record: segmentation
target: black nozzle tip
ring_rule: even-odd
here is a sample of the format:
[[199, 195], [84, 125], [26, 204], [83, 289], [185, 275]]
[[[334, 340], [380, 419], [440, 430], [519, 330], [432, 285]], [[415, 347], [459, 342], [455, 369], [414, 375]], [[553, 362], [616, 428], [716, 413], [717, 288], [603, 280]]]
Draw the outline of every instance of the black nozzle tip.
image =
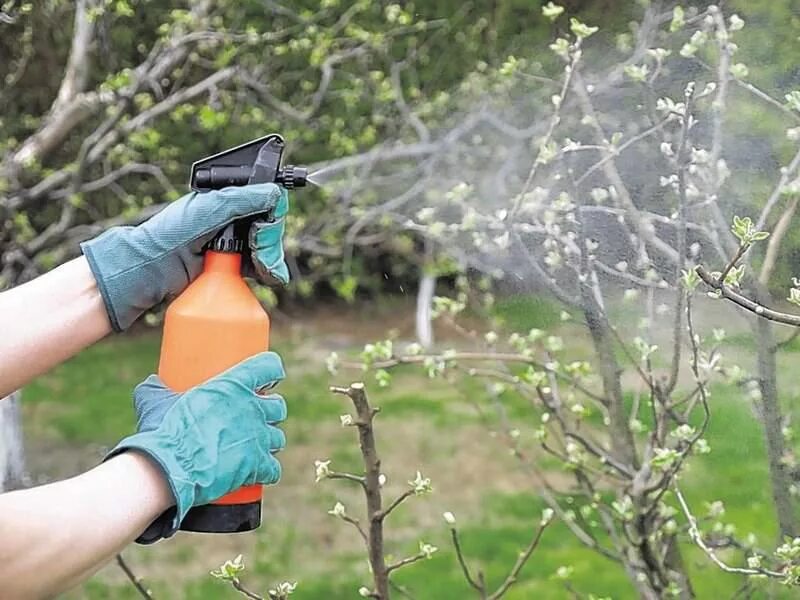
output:
[[308, 168], [304, 166], [286, 165], [278, 172], [275, 182], [288, 189], [290, 189], [307, 186]]

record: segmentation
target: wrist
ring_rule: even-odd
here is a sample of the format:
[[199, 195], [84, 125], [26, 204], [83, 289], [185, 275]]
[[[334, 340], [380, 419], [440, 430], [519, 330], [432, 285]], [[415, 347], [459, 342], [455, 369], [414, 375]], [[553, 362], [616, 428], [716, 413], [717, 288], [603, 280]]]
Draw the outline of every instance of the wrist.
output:
[[154, 518], [175, 504], [175, 499], [168, 479], [156, 462], [146, 453], [136, 449], [131, 449], [115, 456], [111, 460], [129, 473], [132, 480], [136, 482], [136, 488], [141, 490], [141, 497], [151, 511]]
[[150, 472], [156, 474], [161, 485], [166, 486], [168, 501], [166, 508], [173, 506], [177, 508], [174, 525], [175, 529], [193, 504], [195, 499], [194, 486], [190, 480], [178, 456], [167, 448], [168, 444], [156, 431], [149, 431], [134, 434], [122, 440], [111, 452], [106, 460], [119, 456], [132, 455], [137, 457], [148, 465]]

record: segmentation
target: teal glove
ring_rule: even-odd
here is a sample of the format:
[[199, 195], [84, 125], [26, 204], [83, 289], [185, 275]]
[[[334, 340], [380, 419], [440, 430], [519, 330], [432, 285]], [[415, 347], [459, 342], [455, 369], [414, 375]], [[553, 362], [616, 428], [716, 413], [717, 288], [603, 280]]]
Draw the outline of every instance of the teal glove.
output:
[[172, 203], [148, 221], [136, 227], [115, 227], [80, 245], [95, 277], [113, 328], [117, 332], [127, 329], [143, 312], [167, 298], [178, 294], [202, 271], [202, 249], [218, 231], [236, 219], [269, 212], [274, 221], [258, 221], [252, 225], [250, 235], [250, 253], [254, 274], [264, 280], [275, 279], [286, 284], [289, 278], [282, 247], [285, 217], [288, 211], [288, 195], [284, 188], [271, 183], [231, 188], [203, 193], [191, 193]]
[[266, 352], [249, 358], [225, 372], [182, 394], [169, 390], [156, 375], [151, 375], [134, 390], [134, 402], [138, 419], [137, 432], [121, 441], [109, 454], [106, 460], [124, 451], [135, 450], [145, 454], [158, 464], [166, 477], [177, 505], [160, 516], [137, 541], [146, 544], [173, 535], [191, 507], [205, 505], [242, 486], [257, 483], [270, 484], [279, 481], [281, 468], [273, 453], [285, 447], [285, 435], [273, 425], [286, 419], [286, 403], [280, 395], [260, 396], [257, 391], [277, 384], [285, 375], [281, 360], [276, 353]]
[[251, 226], [249, 234], [250, 261], [246, 261], [244, 270], [246, 275], [257, 278], [263, 282], [268, 282], [273, 279], [284, 285], [288, 283], [290, 276], [285, 260], [283, 242], [285, 227], [285, 220], [289, 206], [287, 192], [281, 188], [283, 192], [271, 214], [271, 219], [257, 221]]

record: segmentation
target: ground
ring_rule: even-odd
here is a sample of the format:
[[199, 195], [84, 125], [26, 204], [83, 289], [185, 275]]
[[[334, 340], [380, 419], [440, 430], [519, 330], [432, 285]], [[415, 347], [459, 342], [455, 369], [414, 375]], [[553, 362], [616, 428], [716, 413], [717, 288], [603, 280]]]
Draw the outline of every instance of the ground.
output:
[[[328, 375], [323, 362], [331, 349], [343, 354], [363, 343], [384, 337], [388, 322], [402, 339], [414, 332], [409, 304], [397, 302], [379, 307], [337, 308], [276, 318], [273, 336], [275, 348], [285, 356], [289, 377], [282, 387], [291, 408], [286, 430], [290, 445], [280, 456], [285, 472], [280, 484], [265, 490], [264, 525], [256, 533], [232, 536], [178, 535], [173, 540], [147, 547], [133, 546], [124, 552], [129, 564], [149, 583], [158, 598], [238, 598], [236, 593], [208, 575], [208, 571], [238, 554], [244, 554], [247, 567], [243, 580], [263, 595], [269, 585], [286, 580], [300, 582], [294, 599], [351, 598], [369, 578], [361, 541], [352, 528], [326, 513], [339, 500], [352, 515], [361, 514], [363, 502], [352, 487], [341, 481], [314, 482], [314, 459], [330, 459], [337, 470], [359, 470], [355, 430], [340, 427], [339, 414], [351, 411], [345, 398], [328, 393], [329, 384], [347, 384], [365, 376], [357, 370]], [[485, 401], [481, 386], [473, 383], [457, 388], [429, 380], [411, 368], [400, 371], [389, 388], [381, 389], [366, 379], [373, 403], [382, 407], [376, 431], [390, 498], [402, 491], [418, 469], [433, 482], [434, 494], [410, 500], [387, 521], [388, 548], [398, 557], [414, 553], [421, 539], [441, 548], [433, 558], [402, 572], [397, 579], [420, 599], [472, 598], [455, 560], [441, 513], [451, 510], [457, 517], [466, 553], [475, 568], [483, 568], [489, 582], [500, 583], [530, 536], [543, 506], [534, 485], [473, 407]], [[139, 331], [102, 342], [29, 386], [24, 393], [24, 416], [30, 469], [36, 482], [67, 476], [93, 466], [109, 446], [130, 431], [134, 422], [130, 399], [130, 389], [156, 367], [160, 332]], [[702, 513], [704, 503], [721, 498], [727, 509], [727, 520], [736, 524], [740, 533], [755, 532], [761, 546], [772, 546], [776, 533], [760, 430], [741, 389], [720, 384], [714, 387], [711, 425], [708, 437], [713, 454], [693, 461], [684, 485], [690, 502]], [[566, 589], [552, 576], [560, 565], [574, 565], [573, 585], [579, 591], [617, 599], [635, 597], [621, 569], [579, 546], [560, 524], [547, 530], [541, 546], [507, 599], [569, 597]], [[499, 306], [508, 327], [526, 330], [532, 326], [558, 327], [578, 353], [585, 351], [585, 342], [576, 334], [577, 326], [558, 324], [558, 310], [543, 302], [512, 298]], [[701, 598], [731, 597], [740, 581], [715, 569], [703, 555], [687, 546], [687, 558]], [[110, 564], [82, 588], [66, 596], [72, 599], [137, 598], [117, 567]], [[782, 355], [782, 389], [793, 398], [800, 384], [800, 375], [789, 367], [797, 359], [792, 347]], [[533, 448], [527, 411], [509, 400], [509, 414]], [[747, 337], [741, 329], [726, 350], [747, 361]], [[714, 307], [702, 327], [709, 329], [719, 322], [731, 323], [731, 316]], [[569, 477], [553, 469], [548, 474], [567, 489]], [[440, 329], [440, 340], [452, 334]]]

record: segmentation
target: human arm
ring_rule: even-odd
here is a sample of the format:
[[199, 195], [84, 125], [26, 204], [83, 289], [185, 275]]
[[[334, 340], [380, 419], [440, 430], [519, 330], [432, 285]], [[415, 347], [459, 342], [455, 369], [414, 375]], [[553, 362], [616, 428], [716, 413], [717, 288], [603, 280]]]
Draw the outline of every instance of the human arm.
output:
[[74, 478], [38, 487], [0, 495], [0, 578], [4, 597], [13, 600], [47, 598], [73, 586], [93, 573], [108, 559], [134, 540], [155, 519], [174, 502], [168, 483], [154, 463], [139, 452], [125, 452]]
[[0, 358], [0, 399], [108, 334], [111, 328], [105, 307], [94, 277], [85, 258], [80, 257], [58, 267], [39, 278], [0, 294]]

